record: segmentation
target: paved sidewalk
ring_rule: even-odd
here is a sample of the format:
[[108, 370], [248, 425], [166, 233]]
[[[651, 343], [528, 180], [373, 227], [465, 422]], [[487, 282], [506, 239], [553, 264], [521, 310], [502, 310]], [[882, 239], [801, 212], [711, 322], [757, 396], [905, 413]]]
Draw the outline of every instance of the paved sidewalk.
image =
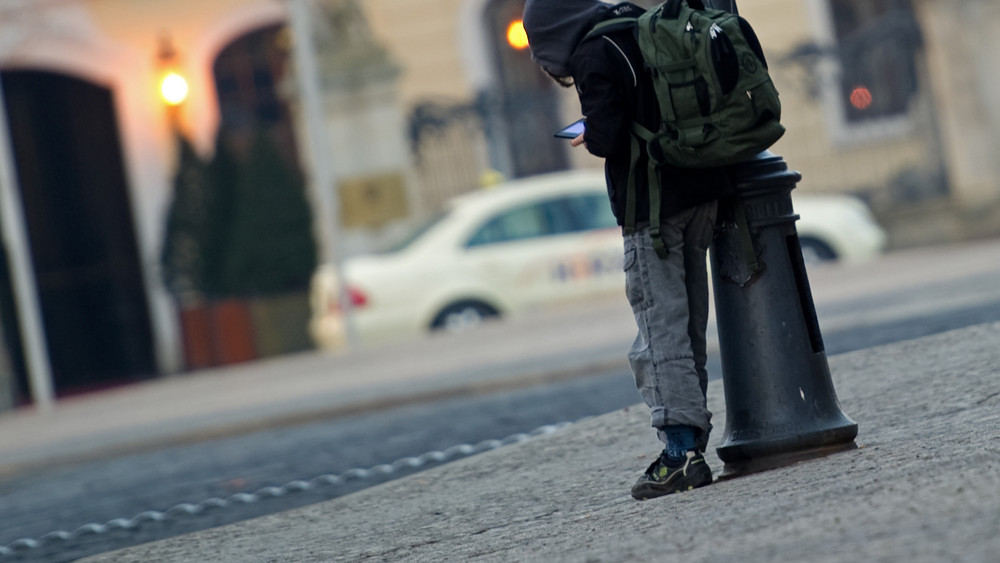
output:
[[[995, 562], [1000, 557], [1000, 322], [833, 357], [829, 362], [843, 410], [859, 423], [858, 449], [746, 477], [721, 482], [691, 492], [639, 503], [628, 496], [630, 485], [658, 448], [644, 408], [635, 407], [588, 420], [527, 442], [485, 453], [317, 505], [85, 559], [89, 563], [214, 561], [220, 563], [366, 561], [930, 561]], [[715, 454], [725, 422], [721, 384], [713, 382], [709, 393], [716, 429], [708, 458], [717, 475], [723, 468]]]

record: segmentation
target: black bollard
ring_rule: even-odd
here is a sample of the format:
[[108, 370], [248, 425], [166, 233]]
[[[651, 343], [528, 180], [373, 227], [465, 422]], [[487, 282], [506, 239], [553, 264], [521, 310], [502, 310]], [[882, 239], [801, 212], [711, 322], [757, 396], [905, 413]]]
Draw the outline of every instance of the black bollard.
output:
[[832, 381], [795, 226], [791, 192], [802, 175], [789, 169], [781, 157], [766, 151], [750, 161], [732, 168], [737, 196], [720, 202], [719, 224], [711, 255], [713, 282], [727, 413], [723, 442], [716, 452], [726, 464], [722, 478], [752, 473], [854, 447], [858, 426], [841, 411]]

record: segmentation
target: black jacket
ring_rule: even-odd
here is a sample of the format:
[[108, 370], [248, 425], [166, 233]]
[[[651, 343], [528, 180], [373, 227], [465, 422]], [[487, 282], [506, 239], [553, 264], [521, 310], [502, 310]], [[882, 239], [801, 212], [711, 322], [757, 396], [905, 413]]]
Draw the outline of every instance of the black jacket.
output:
[[[584, 40], [576, 48], [570, 58], [570, 71], [577, 88], [583, 114], [587, 121], [584, 137], [588, 151], [606, 160], [605, 168], [612, 207], [620, 225], [624, 222], [631, 147], [630, 126], [633, 120], [653, 132], [659, 129], [660, 111], [650, 77], [643, 64], [633, 27], [627, 27]], [[662, 190], [661, 218], [665, 219], [688, 208], [731, 194], [733, 189], [724, 169], [684, 169], [665, 165], [661, 170]], [[640, 142], [641, 156], [637, 165], [636, 186], [636, 220], [638, 224], [647, 222], [649, 215], [646, 148]], [[595, 25], [604, 19], [626, 16], [637, 17], [645, 11], [636, 5], [625, 3], [612, 7], [598, 16]]]

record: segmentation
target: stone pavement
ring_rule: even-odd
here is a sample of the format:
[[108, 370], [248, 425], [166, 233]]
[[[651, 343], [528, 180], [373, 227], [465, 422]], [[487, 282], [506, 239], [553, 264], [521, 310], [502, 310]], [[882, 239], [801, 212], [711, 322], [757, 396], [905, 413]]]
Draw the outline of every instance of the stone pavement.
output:
[[[88, 563], [172, 562], [211, 561], [220, 563], [366, 561], [927, 561], [1000, 562], [1000, 322], [837, 356], [829, 362], [843, 410], [859, 423], [858, 449], [714, 484], [699, 490], [643, 502], [631, 500], [627, 490], [659, 448], [644, 408], [636, 407], [590, 419], [523, 443], [488, 452], [317, 505], [85, 559]], [[723, 468], [715, 453], [725, 422], [721, 383], [712, 382], [709, 400], [716, 428], [708, 458], [717, 475]]]

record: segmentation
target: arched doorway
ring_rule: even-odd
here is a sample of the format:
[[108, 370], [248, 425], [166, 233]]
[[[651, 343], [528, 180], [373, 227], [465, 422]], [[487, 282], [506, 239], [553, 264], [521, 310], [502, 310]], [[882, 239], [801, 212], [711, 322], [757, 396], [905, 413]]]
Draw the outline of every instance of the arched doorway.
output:
[[225, 300], [233, 307], [241, 309], [249, 333], [244, 335], [255, 356], [264, 357], [305, 350], [313, 346], [307, 331], [309, 312], [308, 288], [318, 257], [311, 207], [299, 158], [291, 114], [283, 86], [289, 62], [290, 35], [283, 23], [256, 29], [237, 38], [220, 51], [212, 66], [219, 103], [220, 122], [210, 174], [217, 203], [209, 215], [221, 254], [206, 271], [206, 277], [214, 282], [212, 298]]
[[[289, 109], [280, 91], [288, 58], [287, 37], [283, 24], [260, 28], [240, 36], [222, 47], [211, 65], [221, 115], [212, 156], [206, 164], [203, 183], [199, 188], [204, 204], [194, 208], [185, 204], [172, 209], [168, 225], [188, 222], [203, 225], [190, 235], [194, 244], [180, 252], [181, 262], [195, 255], [196, 283], [178, 296], [187, 368], [192, 369], [249, 361], [253, 359], [303, 350], [312, 347], [307, 330], [309, 311], [307, 287], [316, 265], [317, 255], [312, 228], [312, 212], [305, 191], [305, 181], [299, 165]], [[195, 215], [174, 223], [174, 213], [191, 214]]]
[[[1, 74], [16, 168], [55, 389], [60, 396], [154, 375], [156, 371], [150, 322], [113, 100], [110, 90], [69, 76], [37, 71], [6, 71]], [[19, 335], [12, 319], [13, 307], [3, 306], [4, 325], [22, 396], [27, 388]], [[3, 304], [12, 305], [8, 268], [0, 270]]]
[[281, 82], [284, 78], [289, 61], [287, 28], [282, 24], [262, 28], [242, 36], [230, 43], [220, 52], [213, 65], [213, 70], [219, 103], [220, 119], [220, 136], [232, 143], [237, 151], [246, 147], [255, 129], [264, 129], [273, 137], [287, 161], [297, 167], [299, 163], [289, 107], [281, 95]]

